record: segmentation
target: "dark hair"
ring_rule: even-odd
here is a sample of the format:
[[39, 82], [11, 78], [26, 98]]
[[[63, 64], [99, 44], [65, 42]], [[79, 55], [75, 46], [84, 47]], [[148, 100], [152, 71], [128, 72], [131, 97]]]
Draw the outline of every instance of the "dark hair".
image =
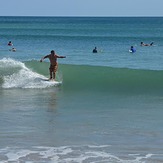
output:
[[55, 51], [53, 50], [51, 50], [51, 53], [55, 53]]

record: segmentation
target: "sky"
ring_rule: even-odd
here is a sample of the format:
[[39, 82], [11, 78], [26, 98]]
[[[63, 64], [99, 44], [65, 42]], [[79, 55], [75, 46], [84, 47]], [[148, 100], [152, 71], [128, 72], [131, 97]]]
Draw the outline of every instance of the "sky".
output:
[[163, 0], [7, 0], [0, 0], [0, 16], [109, 16], [159, 16], [163, 16]]

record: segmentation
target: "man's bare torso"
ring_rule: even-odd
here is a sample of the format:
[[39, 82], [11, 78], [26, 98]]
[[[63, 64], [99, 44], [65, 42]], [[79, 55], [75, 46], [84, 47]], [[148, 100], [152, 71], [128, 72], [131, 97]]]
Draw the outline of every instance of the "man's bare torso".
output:
[[49, 54], [48, 56], [47, 54], [47, 58], [49, 58], [51, 65], [56, 65], [57, 63], [57, 55], [53, 54]]

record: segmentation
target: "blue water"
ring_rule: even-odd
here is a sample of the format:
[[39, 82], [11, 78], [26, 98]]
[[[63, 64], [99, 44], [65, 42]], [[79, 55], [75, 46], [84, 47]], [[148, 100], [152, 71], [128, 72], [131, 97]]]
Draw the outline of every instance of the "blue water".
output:
[[[58, 53], [67, 56], [67, 59], [62, 62], [67, 63], [76, 64], [101, 65], [115, 67], [124, 67], [148, 69], [163, 69], [161, 61], [162, 57], [161, 53], [162, 53], [163, 44], [162, 37], [163, 37], [162, 18], [77, 18], [68, 18], [60, 17], [62, 18], [46, 17], [1, 17], [0, 36], [1, 34], [1, 52], [4, 50], [1, 56], [4, 57], [8, 56], [20, 60], [38, 59], [43, 55], [49, 53], [52, 48]], [[13, 42], [15, 47], [17, 48], [17, 52], [16, 56], [8, 52], [7, 43], [10, 39]], [[135, 56], [128, 54], [128, 51], [131, 45], [136, 46], [137, 52]], [[141, 41], [148, 43], [154, 42], [154, 47], [139, 47]], [[92, 50], [96, 45], [99, 50], [98, 55], [92, 55]]]
[[[0, 17], [0, 129], [0, 163], [15, 162], [49, 163], [53, 162], [62, 163], [93, 163], [97, 162], [102, 163], [152, 163], [163, 162], [163, 140], [162, 119], [163, 111], [162, 107], [163, 103], [163, 67], [162, 63], [163, 39], [163, 18], [159, 17], [124, 17], [48, 17]], [[53, 48], [60, 55], [66, 56], [66, 59], [58, 59], [59, 67], [57, 74], [56, 82], [50, 82], [46, 81], [49, 76], [49, 61], [46, 60], [42, 63], [38, 62], [44, 55], [49, 54]], [[154, 46], [146, 47], [139, 46], [141, 41], [148, 43], [154, 42]], [[7, 43], [11, 40], [14, 46], [17, 50], [13, 53]], [[136, 53], [129, 53], [130, 46], [136, 47]], [[98, 53], [94, 54], [91, 52], [96, 45]]]

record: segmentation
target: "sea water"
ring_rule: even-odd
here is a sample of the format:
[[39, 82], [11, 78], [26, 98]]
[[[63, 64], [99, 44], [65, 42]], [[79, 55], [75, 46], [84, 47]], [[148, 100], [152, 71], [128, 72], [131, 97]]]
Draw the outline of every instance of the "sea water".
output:
[[[163, 162], [163, 131], [162, 127], [163, 121], [162, 117], [163, 113], [163, 66], [162, 62], [163, 58], [162, 54], [163, 48], [163, 18], [159, 17], [45, 17], [0, 17], [0, 131], [0, 162], [13, 163], [17, 162], [38, 163], [93, 163], [97, 162], [102, 163], [154, 163]], [[58, 59], [59, 67], [56, 79], [59, 83], [45, 81], [49, 76], [49, 63], [46, 59], [42, 64], [38, 61], [53, 49], [59, 54], [67, 57], [63, 59]], [[12, 47], [7, 46], [8, 41], [12, 41], [13, 45], [17, 50], [16, 52], [9, 51]], [[154, 42], [153, 46], [145, 47], [139, 46], [142, 41], [146, 43]], [[129, 53], [130, 46], [136, 47], [136, 53]], [[91, 52], [96, 45], [98, 53], [94, 54]]]

